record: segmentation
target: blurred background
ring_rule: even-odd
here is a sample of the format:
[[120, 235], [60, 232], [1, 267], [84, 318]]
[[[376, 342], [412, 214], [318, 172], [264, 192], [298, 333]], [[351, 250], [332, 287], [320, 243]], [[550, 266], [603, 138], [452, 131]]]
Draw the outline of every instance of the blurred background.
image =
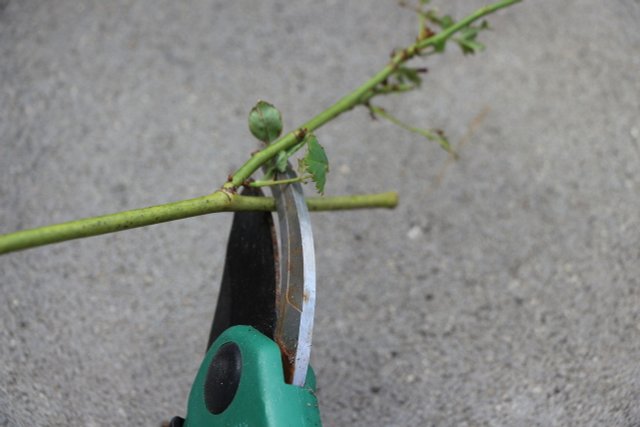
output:
[[[313, 214], [319, 286], [313, 357], [324, 426], [640, 426], [640, 174], [640, 1], [540, 0], [528, 1], [489, 17], [493, 30], [479, 36], [488, 48], [477, 56], [463, 56], [455, 44], [443, 55], [421, 62], [430, 69], [421, 90], [380, 100], [378, 104], [413, 125], [444, 129], [461, 155], [453, 164], [438, 146], [381, 120], [372, 121], [366, 109], [357, 108], [316, 132], [331, 161], [327, 195], [398, 190], [401, 202], [397, 209]], [[256, 146], [247, 128], [247, 112], [261, 98], [281, 109], [287, 130], [302, 123], [363, 82], [385, 64], [392, 49], [410, 43], [417, 33], [417, 17], [391, 0], [358, 1], [73, 1], [0, 0], [0, 233], [203, 195], [215, 190]], [[0, 256], [0, 426], [153, 426], [185, 412], [189, 389], [204, 351], [218, 291], [231, 215], [218, 214]], [[458, 19], [486, 2], [460, 0], [435, 3]]]

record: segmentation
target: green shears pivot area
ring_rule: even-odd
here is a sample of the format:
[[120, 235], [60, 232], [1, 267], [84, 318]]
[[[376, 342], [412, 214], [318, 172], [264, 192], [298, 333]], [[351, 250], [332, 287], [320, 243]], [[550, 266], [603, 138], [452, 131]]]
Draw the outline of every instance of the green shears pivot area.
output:
[[209, 349], [201, 365], [191, 389], [189, 397], [185, 427], [230, 427], [234, 426], [259, 427], [320, 427], [321, 423], [317, 399], [315, 395], [315, 376], [311, 368], [308, 369], [305, 385], [301, 387], [285, 383], [285, 378], [280, 350], [277, 344], [250, 326], [233, 326], [222, 333]]

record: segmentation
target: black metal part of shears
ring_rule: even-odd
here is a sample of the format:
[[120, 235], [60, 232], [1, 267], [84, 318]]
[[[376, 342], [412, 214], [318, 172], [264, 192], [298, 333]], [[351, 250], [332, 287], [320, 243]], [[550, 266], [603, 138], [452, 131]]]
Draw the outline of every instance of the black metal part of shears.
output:
[[[276, 288], [279, 274], [277, 259], [278, 253], [276, 236], [271, 212], [235, 212], [228, 242], [224, 270], [215, 313], [207, 346], [207, 350], [218, 336], [228, 328], [235, 325], [251, 325], [268, 337], [273, 339], [276, 316]], [[251, 196], [264, 196], [259, 188], [246, 187], [241, 194]]]

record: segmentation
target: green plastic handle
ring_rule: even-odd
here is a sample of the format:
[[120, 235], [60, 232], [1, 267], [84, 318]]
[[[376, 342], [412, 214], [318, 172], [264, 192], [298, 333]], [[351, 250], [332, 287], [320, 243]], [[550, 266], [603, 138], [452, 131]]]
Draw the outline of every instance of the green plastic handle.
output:
[[[185, 427], [321, 427], [321, 420], [315, 390], [316, 385], [315, 376], [311, 368], [308, 369], [305, 386], [299, 387], [285, 383], [281, 354], [277, 344], [250, 326], [233, 326], [222, 333], [209, 349], [200, 367], [190, 392]], [[223, 346], [229, 347], [228, 343], [234, 343], [239, 349], [241, 364], [238, 384], [231, 401], [221, 412], [214, 414], [207, 406], [206, 399], [211, 399], [210, 391], [204, 390], [213, 360]], [[211, 376], [207, 386], [211, 387]]]

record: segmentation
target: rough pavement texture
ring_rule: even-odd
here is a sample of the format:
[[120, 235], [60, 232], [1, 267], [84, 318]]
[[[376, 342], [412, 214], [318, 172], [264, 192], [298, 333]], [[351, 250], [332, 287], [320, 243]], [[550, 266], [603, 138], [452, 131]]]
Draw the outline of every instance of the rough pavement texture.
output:
[[[445, 56], [429, 59], [427, 83], [419, 92], [381, 100], [379, 104], [412, 123], [445, 128], [454, 143], [462, 140], [471, 122], [486, 108], [490, 109], [461, 151], [461, 159], [448, 167], [444, 151], [383, 121], [372, 122], [364, 109], [355, 110], [317, 132], [332, 162], [327, 194], [400, 190], [401, 203], [397, 210], [314, 214], [320, 288], [313, 354], [325, 426], [640, 426], [640, 44], [638, 0], [528, 1], [489, 19], [495, 30], [481, 36], [490, 47], [477, 57], [465, 57], [452, 45]], [[413, 39], [416, 17], [391, 1], [192, 1], [69, 1], [0, 0], [0, 232], [198, 196], [214, 190], [255, 148], [246, 125], [247, 112], [259, 97], [281, 108], [288, 129], [313, 116], [380, 68], [391, 50]], [[0, 258], [0, 426], [56, 426], [157, 425], [164, 419], [184, 413], [189, 386], [202, 356], [220, 278], [230, 214], [220, 214], [17, 253]], [[485, 2], [473, 0], [439, 3], [458, 18]]]

